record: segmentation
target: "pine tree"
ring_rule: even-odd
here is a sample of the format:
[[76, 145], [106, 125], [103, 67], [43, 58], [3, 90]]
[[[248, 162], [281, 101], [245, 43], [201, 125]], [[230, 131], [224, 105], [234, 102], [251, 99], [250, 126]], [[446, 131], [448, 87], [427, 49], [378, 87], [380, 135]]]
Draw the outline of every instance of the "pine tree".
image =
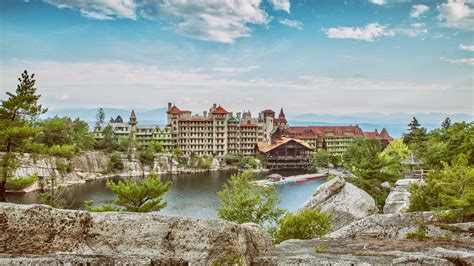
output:
[[421, 125], [420, 124], [416, 118], [417, 117], [413, 117], [411, 122], [407, 125], [411, 128], [410, 129], [411, 132], [419, 128], [420, 128]]
[[30, 76], [26, 70], [25, 70], [19, 79], [20, 84], [18, 84], [15, 93], [7, 92], [8, 100], [1, 100], [0, 113], [0, 149], [4, 154], [0, 162], [0, 201], [6, 201], [6, 184], [7, 180], [11, 175], [17, 164], [15, 152], [21, 151], [29, 139], [35, 136], [38, 132], [33, 123], [39, 116], [48, 110], [44, 108], [38, 102], [41, 96], [36, 93], [34, 74]]
[[112, 116], [109, 121], [109, 123], [115, 123], [115, 120]]
[[97, 129], [101, 127], [105, 122], [105, 120], [106, 116], [104, 111], [103, 108], [99, 108], [97, 113], [96, 116], [96, 127]]
[[123, 123], [123, 118], [119, 115], [118, 115], [115, 120], [115, 123]]
[[446, 117], [444, 121], [443, 121], [441, 125], [443, 127], [441, 128], [448, 129], [451, 127], [451, 119], [448, 117]]

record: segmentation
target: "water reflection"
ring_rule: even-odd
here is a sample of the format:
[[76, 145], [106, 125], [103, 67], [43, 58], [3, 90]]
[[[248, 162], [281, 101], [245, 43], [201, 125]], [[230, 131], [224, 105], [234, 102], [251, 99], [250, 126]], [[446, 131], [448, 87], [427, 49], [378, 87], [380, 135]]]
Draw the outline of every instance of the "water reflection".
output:
[[[234, 172], [230, 171], [216, 172], [205, 173], [162, 176], [163, 181], [171, 181], [173, 184], [171, 190], [164, 196], [168, 203], [167, 207], [160, 211], [161, 214], [171, 215], [188, 216], [200, 218], [217, 218], [217, 214], [216, 210], [218, 203], [217, 192], [221, 190], [224, 184]], [[114, 194], [107, 190], [105, 184], [107, 180], [95, 180], [81, 185], [77, 185], [69, 188], [66, 195], [72, 209], [80, 209], [84, 201], [91, 200], [97, 203], [108, 203], [112, 202], [114, 198]], [[324, 179], [317, 179], [306, 183], [288, 184], [277, 187], [277, 194], [282, 198], [279, 207], [292, 211], [295, 210], [310, 197], [317, 187], [326, 181]], [[24, 194], [9, 194], [7, 198], [12, 202], [28, 204], [37, 203], [39, 199], [39, 192], [33, 192]], [[285, 176], [306, 173], [302, 171], [278, 171], [279, 174]], [[263, 174], [256, 174], [256, 178], [264, 178], [268, 173]], [[112, 178], [116, 181], [120, 178]]]

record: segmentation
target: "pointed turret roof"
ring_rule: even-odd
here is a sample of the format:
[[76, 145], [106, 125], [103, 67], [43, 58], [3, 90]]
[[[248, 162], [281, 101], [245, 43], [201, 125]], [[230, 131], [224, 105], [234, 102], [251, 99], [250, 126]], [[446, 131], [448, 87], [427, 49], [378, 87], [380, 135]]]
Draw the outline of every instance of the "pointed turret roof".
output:
[[285, 115], [282, 107], [279, 114], [279, 118], [285, 118]]
[[133, 109], [132, 108], [131, 116], [130, 114], [130, 119], [136, 119], [137, 118], [135, 113]]
[[380, 136], [381, 139], [393, 139], [389, 134], [387, 130], [385, 129], [387, 128], [383, 128], [379, 136]]

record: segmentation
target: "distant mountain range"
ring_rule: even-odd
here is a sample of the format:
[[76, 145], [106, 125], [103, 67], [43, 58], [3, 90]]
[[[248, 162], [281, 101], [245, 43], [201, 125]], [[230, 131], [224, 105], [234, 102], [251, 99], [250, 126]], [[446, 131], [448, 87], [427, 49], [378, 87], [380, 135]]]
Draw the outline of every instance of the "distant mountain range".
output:
[[[295, 126], [318, 125], [358, 125], [365, 131], [372, 131], [376, 129], [380, 130], [385, 127], [393, 137], [400, 137], [407, 130], [407, 124], [411, 121], [412, 117], [416, 117], [425, 128], [432, 129], [439, 127], [446, 117], [450, 117], [453, 122], [461, 121], [465, 121], [469, 122], [474, 120], [473, 115], [466, 114], [426, 113], [416, 113], [412, 114], [406, 113], [396, 113], [386, 114], [373, 112], [371, 113], [356, 113], [352, 115], [311, 114], [313, 113], [297, 115], [287, 115], [287, 119], [291, 125]], [[92, 124], [96, 121], [97, 109], [87, 108], [63, 108], [51, 110], [46, 114], [46, 117], [61, 116], [66, 116], [74, 118], [78, 117]], [[159, 108], [157, 109], [136, 111], [139, 124], [156, 124], [163, 125], [167, 123], [166, 108]], [[131, 110], [114, 108], [103, 108], [108, 121], [112, 117], [119, 115], [126, 121], [128, 121]]]

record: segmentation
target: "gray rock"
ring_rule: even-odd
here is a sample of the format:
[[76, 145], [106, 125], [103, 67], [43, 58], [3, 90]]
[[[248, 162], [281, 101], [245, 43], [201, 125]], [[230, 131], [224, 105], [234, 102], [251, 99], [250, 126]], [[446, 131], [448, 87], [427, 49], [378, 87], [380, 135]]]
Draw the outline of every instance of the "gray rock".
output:
[[396, 182], [395, 187], [391, 189], [391, 191], [387, 197], [385, 201], [383, 212], [386, 213], [391, 213], [406, 212], [409, 206], [409, 200], [410, 194], [409, 189], [410, 185], [415, 184], [425, 184], [424, 180], [418, 179], [401, 179]]
[[426, 232], [428, 237], [442, 237], [447, 231], [435, 226], [435, 224], [445, 222], [445, 219], [435, 215], [431, 212], [415, 212], [411, 213], [378, 214], [369, 216], [365, 218], [352, 223], [337, 230], [324, 237], [329, 238], [336, 239], [345, 238], [370, 237], [379, 237], [397, 239], [405, 239], [408, 233], [422, 230]]
[[349, 183], [339, 176], [318, 187], [312, 197], [307, 200], [300, 208], [300, 210], [309, 208], [312, 209], [319, 208], [324, 212], [332, 214], [333, 218], [331, 223], [332, 229], [337, 229], [352, 222], [363, 218], [378, 212], [374, 199], [364, 191]]
[[[209, 264], [215, 262], [240, 262], [248, 264], [255, 256], [271, 247], [271, 237], [257, 225], [253, 224], [240, 225], [222, 220], [207, 220], [173, 216], [165, 216], [153, 214], [119, 213], [91, 213], [83, 211], [55, 209], [44, 205], [21, 205], [6, 203], [0, 203], [0, 253], [5, 253], [0, 263], [14, 262], [8, 258], [8, 254], [22, 257], [31, 264], [40, 264], [58, 260], [66, 263], [83, 262], [103, 262], [119, 263], [128, 261], [133, 264], [148, 264], [148, 262]], [[58, 253], [68, 254], [68, 256], [57, 256]]]

